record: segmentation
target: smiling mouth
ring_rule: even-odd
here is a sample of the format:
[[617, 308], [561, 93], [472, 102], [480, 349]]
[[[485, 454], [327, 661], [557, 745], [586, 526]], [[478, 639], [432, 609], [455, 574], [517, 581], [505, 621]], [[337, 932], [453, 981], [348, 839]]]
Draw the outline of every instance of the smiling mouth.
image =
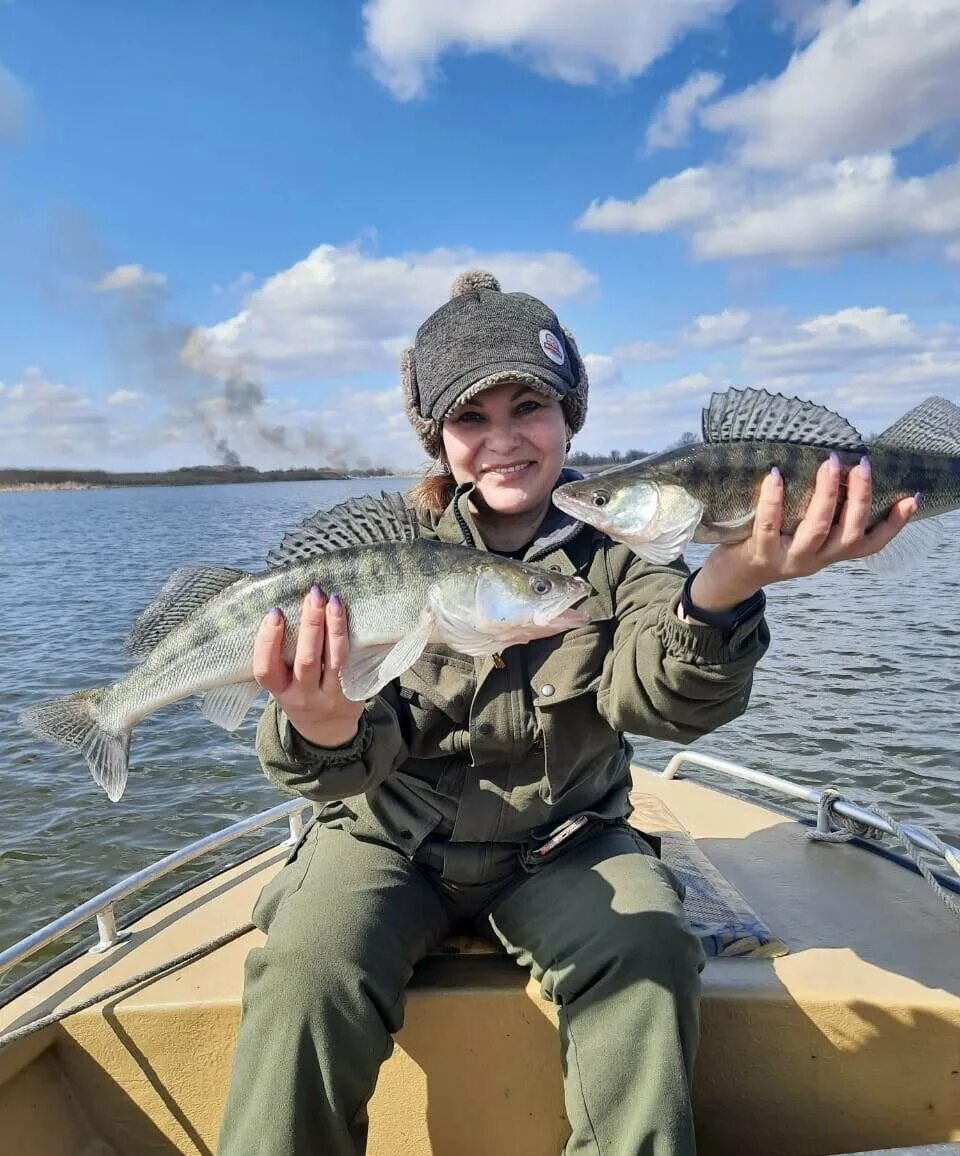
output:
[[504, 477], [509, 477], [521, 473], [536, 463], [530, 461], [522, 462], [499, 466], [483, 467], [481, 472], [485, 475], [492, 475]]

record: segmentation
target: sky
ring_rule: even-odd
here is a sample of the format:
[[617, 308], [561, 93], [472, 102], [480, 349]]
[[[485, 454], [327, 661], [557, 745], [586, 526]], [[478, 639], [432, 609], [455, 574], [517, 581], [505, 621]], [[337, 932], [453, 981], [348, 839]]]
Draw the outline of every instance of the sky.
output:
[[306, 465], [420, 467], [425, 458], [403, 414], [398, 356], [464, 268], [489, 268], [507, 291], [531, 291], [551, 305], [575, 336], [591, 377], [588, 418], [574, 449], [659, 449], [698, 425], [711, 392], [751, 385], [829, 405], [870, 435], [931, 394], [960, 400], [960, 0], [313, 0], [205, 5], [179, 0], [147, 5], [107, 0], [0, 0], [0, 466], [151, 469], [234, 461], [267, 469]]

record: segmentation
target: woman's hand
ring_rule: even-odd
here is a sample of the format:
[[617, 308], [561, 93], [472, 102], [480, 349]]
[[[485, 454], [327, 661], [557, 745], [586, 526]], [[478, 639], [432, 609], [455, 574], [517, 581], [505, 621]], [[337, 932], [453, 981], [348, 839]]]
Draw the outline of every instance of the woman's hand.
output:
[[365, 704], [348, 700], [342, 693], [339, 676], [349, 653], [349, 640], [345, 610], [338, 596], [334, 595], [328, 600], [319, 587], [314, 586], [304, 599], [293, 667], [287, 665], [282, 654], [285, 623], [280, 610], [272, 610], [262, 621], [254, 646], [253, 674], [260, 686], [271, 694], [297, 732], [306, 740], [320, 747], [337, 747], [352, 741]]
[[693, 582], [690, 594], [695, 605], [717, 613], [730, 609], [751, 596], [763, 586], [801, 576], [809, 576], [838, 561], [867, 557], [884, 548], [916, 512], [918, 497], [897, 501], [884, 521], [867, 530], [871, 501], [871, 472], [868, 458], [849, 471], [846, 481], [847, 490], [837, 522], [833, 521], [841, 489], [841, 469], [838, 457], [834, 454], [819, 467], [813, 496], [804, 517], [792, 535], [782, 534], [783, 502], [783, 480], [776, 467], [762, 482], [752, 535], [741, 543], [716, 546]]

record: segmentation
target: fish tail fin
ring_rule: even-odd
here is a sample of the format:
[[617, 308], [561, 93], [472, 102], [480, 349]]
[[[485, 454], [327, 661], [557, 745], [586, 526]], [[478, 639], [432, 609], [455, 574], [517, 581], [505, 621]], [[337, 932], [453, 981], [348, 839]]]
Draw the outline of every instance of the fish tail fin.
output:
[[77, 692], [65, 697], [41, 701], [26, 708], [20, 714], [21, 724], [40, 737], [65, 746], [78, 747], [84, 754], [94, 780], [114, 803], [121, 798], [127, 781], [131, 733], [129, 729], [117, 733], [106, 730], [100, 723], [98, 708], [107, 688], [102, 687]]

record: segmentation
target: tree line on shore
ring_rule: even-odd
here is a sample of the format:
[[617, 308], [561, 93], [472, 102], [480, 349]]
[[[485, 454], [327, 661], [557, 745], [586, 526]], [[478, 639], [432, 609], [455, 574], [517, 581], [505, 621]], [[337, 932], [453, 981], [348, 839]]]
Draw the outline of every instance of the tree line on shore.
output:
[[354, 476], [385, 476], [390, 472], [383, 467], [354, 471], [345, 471], [327, 467], [315, 468], [305, 467], [263, 471], [247, 466], [198, 465], [157, 472], [114, 472], [102, 470], [38, 469], [0, 468], [0, 486], [71, 485], [103, 487], [122, 486], [221, 484], [273, 481], [340, 480]]

